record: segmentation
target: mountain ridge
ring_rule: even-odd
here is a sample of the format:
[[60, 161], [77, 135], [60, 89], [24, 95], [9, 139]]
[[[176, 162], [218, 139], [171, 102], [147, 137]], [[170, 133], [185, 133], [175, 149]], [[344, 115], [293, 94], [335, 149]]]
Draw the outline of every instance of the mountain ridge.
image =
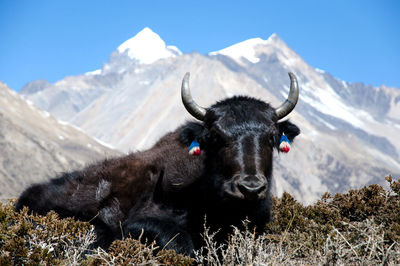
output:
[[16, 197], [29, 185], [35, 182], [42, 182], [56, 176], [62, 172], [76, 170], [88, 164], [105, 158], [109, 156], [116, 156], [122, 153], [106, 147], [76, 128], [65, 123], [61, 123], [48, 113], [39, 109], [25, 101], [17, 94], [0, 81], [0, 184], [2, 188], [0, 191], [0, 201], [4, 201], [12, 197]]

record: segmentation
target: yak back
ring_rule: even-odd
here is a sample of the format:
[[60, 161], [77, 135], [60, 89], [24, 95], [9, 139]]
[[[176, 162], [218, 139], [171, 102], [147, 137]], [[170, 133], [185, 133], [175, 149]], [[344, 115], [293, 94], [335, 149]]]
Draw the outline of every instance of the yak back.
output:
[[32, 185], [23, 192], [16, 205], [16, 211], [27, 205], [33, 213], [44, 214], [51, 210], [55, 210], [63, 217], [72, 216], [84, 220], [91, 220], [96, 217], [113, 229], [118, 229], [119, 222], [125, 220], [131, 208], [147, 204], [152, 201], [156, 185], [160, 184], [162, 192], [166, 195], [169, 193], [178, 192], [192, 183], [202, 174], [202, 156], [189, 156], [186, 145], [179, 142], [179, 134], [181, 127], [173, 132], [167, 134], [163, 137], [151, 148], [145, 151], [134, 152], [122, 157], [106, 159], [100, 162], [87, 166], [85, 169], [61, 174], [60, 176], [47, 182]]
[[110, 196], [117, 198], [120, 203], [122, 211], [126, 214], [135, 204], [140, 204], [140, 201], [146, 201], [153, 197], [155, 192], [157, 183], [165, 198], [170, 194], [178, 193], [199, 179], [203, 170], [203, 155], [197, 156], [192, 156], [188, 154], [188, 147], [179, 141], [179, 134], [182, 129], [182, 126], [174, 131], [169, 133], [164, 136], [151, 148], [145, 151], [135, 152], [123, 157], [105, 161], [99, 165], [90, 167], [86, 169], [87, 173], [92, 176], [99, 176], [98, 173], [103, 170], [107, 174], [100, 174], [100, 176], [109, 176], [112, 185]]

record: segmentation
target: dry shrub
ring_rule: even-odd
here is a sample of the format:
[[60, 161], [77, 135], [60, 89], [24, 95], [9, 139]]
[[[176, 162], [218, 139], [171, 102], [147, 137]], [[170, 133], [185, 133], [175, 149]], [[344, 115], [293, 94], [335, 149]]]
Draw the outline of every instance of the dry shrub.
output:
[[234, 227], [233, 233], [227, 243], [223, 245], [218, 245], [214, 240], [215, 232], [211, 233], [207, 227], [204, 235], [206, 246], [195, 252], [196, 262], [201, 265], [398, 265], [400, 262], [400, 248], [398, 242], [393, 242], [390, 246], [384, 238], [385, 228], [381, 225], [377, 225], [373, 220], [364, 220], [366, 221], [348, 224], [348, 229], [343, 232], [334, 227], [327, 235], [324, 241], [324, 245], [319, 249], [309, 249], [307, 255], [301, 252], [307, 244], [302, 242], [294, 242], [289, 246], [287, 242], [288, 237], [293, 237], [294, 233], [284, 232], [279, 237], [272, 240], [269, 235], [265, 234], [257, 236], [248, 229], [241, 231]]
[[394, 182], [389, 175], [386, 179], [389, 183], [389, 191], [378, 185], [371, 185], [358, 190], [351, 190], [346, 193], [330, 196], [327, 192], [316, 204], [309, 206], [304, 206], [298, 202], [289, 193], [284, 193], [281, 198], [272, 198], [273, 220], [265, 226], [265, 234], [257, 236], [249, 228], [243, 232], [233, 227], [233, 234], [225, 245], [217, 245], [214, 240], [216, 232], [211, 232], [206, 227], [204, 237], [206, 245], [196, 253], [196, 260], [198, 264], [213, 265], [309, 265], [319, 264], [330, 265], [334, 264], [345, 265], [379, 265], [400, 265], [400, 180]]
[[146, 245], [142, 244], [137, 240], [130, 238], [123, 240], [117, 240], [112, 243], [108, 251], [106, 251], [100, 248], [96, 249], [92, 254], [87, 255], [93, 259], [90, 263], [90, 265], [183, 265], [193, 265], [193, 259], [177, 253], [172, 250], [159, 250], [155, 242]]
[[226, 244], [219, 244], [214, 240], [218, 232], [210, 232], [210, 228], [204, 225], [204, 232], [203, 237], [205, 241], [205, 246], [196, 251], [195, 252], [195, 259], [197, 263], [209, 265], [261, 265], [267, 261], [270, 261], [270, 257], [272, 253], [264, 235], [258, 236], [248, 227], [248, 222], [247, 220], [243, 222], [244, 230], [240, 230], [236, 227], [233, 227], [233, 231]]
[[93, 228], [90, 224], [73, 220], [72, 218], [60, 219], [53, 211], [44, 216], [28, 215], [27, 208], [16, 214], [12, 202], [0, 206], [0, 265], [167, 265], [190, 265], [194, 264], [217, 265], [339, 265], [396, 265], [400, 264], [400, 180], [395, 181], [388, 175], [389, 190], [377, 185], [371, 185], [358, 190], [353, 190], [332, 196], [327, 193], [315, 205], [304, 206], [298, 202], [288, 193], [284, 193], [282, 197], [272, 199], [273, 220], [265, 226], [265, 234], [255, 235], [253, 228], [248, 228], [248, 223], [244, 222], [245, 231], [233, 227], [233, 232], [225, 244], [219, 245], [214, 241], [216, 234], [205, 227], [204, 236], [205, 246], [197, 251], [194, 259], [178, 254], [174, 251], [161, 249], [154, 243], [143, 245], [140, 241], [129, 238], [113, 242], [108, 251], [101, 249], [88, 249], [95, 239]]
[[27, 207], [20, 212], [14, 212], [14, 204], [10, 202], [7, 204], [0, 204], [0, 265], [34, 265], [41, 264], [45, 265], [64, 264], [72, 265], [82, 263], [84, 254], [95, 239], [95, 234], [93, 228], [90, 224], [78, 221], [71, 218], [63, 219], [59, 219], [58, 215], [54, 212], [50, 212], [45, 216], [39, 216], [28, 214]]
[[74, 220], [73, 218], [60, 219], [58, 215], [54, 212], [50, 212], [45, 216], [29, 214], [27, 207], [19, 212], [14, 212], [14, 201], [7, 204], [0, 204], [0, 265], [125, 265], [129, 264], [140, 265], [189, 265], [193, 264], [193, 259], [177, 253], [172, 250], [159, 249], [154, 242], [145, 246], [138, 241], [130, 238], [123, 240], [118, 240], [113, 242], [108, 251], [98, 248], [93, 250], [89, 247], [95, 242], [95, 235], [93, 226], [88, 223]]
[[362, 222], [356, 222], [348, 224], [348, 229], [342, 232], [334, 227], [333, 231], [327, 237], [325, 249], [323, 252], [325, 262], [331, 264], [339, 264], [380, 265], [378, 264], [385, 265], [390, 264], [397, 265], [400, 261], [400, 250], [399, 243], [395, 242], [389, 245], [385, 238], [385, 228], [381, 225], [376, 224], [373, 220], [368, 220], [368, 219]]

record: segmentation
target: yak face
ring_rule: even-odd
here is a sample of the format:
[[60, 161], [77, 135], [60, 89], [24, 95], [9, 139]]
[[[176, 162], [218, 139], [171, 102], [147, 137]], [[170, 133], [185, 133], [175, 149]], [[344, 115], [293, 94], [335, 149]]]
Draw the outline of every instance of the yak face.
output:
[[183, 79], [181, 89], [182, 101], [187, 111], [193, 116], [204, 123], [200, 124], [196, 123], [189, 124], [181, 131], [181, 141], [188, 144], [196, 138], [202, 148], [206, 152], [204, 178], [208, 179], [208, 183], [212, 184], [210, 188], [214, 188], [222, 199], [230, 198], [253, 201], [263, 199], [267, 197], [271, 183], [272, 163], [272, 156], [273, 148], [279, 145], [280, 137], [284, 134], [291, 141], [300, 133], [298, 127], [287, 121], [277, 122], [286, 116], [294, 109], [299, 97], [299, 88], [297, 79], [293, 73], [289, 73], [290, 81], [290, 88], [288, 97], [279, 107], [275, 109], [265, 102], [248, 97], [240, 96], [227, 99], [207, 108], [199, 106], [193, 99], [190, 92], [189, 79], [190, 74], [186, 73]]
[[186, 73], [182, 81], [181, 92], [182, 102], [188, 112], [203, 123], [190, 123], [181, 131], [181, 141], [188, 144], [195, 139], [199, 142], [201, 147], [206, 153], [204, 178], [213, 179], [208, 181], [223, 199], [229, 198], [251, 200], [261, 200], [267, 197], [271, 184], [272, 162], [272, 149], [279, 146], [280, 137], [284, 134], [291, 142], [300, 132], [299, 128], [288, 121], [277, 122], [292, 111], [296, 105], [299, 97], [299, 88], [296, 77], [293, 73], [289, 73], [290, 83], [290, 88], [288, 97], [279, 107], [275, 109], [265, 102], [244, 96], [235, 97], [219, 102], [208, 108], [201, 107], [193, 99], [190, 92], [189, 80], [190, 74]]
[[240, 96], [227, 99], [207, 108], [203, 123], [190, 123], [181, 131], [181, 140], [188, 143], [196, 139], [199, 143], [206, 156], [205, 163], [205, 178], [213, 179], [207, 183], [211, 183], [221, 198], [225, 198], [255, 201], [264, 199], [269, 191], [271, 183], [273, 149], [278, 148], [280, 138], [284, 132], [291, 142], [299, 133], [298, 127], [288, 121], [278, 122], [275, 110], [268, 104], [262, 101], [247, 97]]

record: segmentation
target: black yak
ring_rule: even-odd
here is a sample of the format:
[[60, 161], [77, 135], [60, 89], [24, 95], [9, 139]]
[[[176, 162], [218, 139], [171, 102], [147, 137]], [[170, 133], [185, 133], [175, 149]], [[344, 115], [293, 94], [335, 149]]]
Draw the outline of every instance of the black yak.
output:
[[[208, 226], [214, 229], [220, 229], [219, 241], [223, 241], [231, 229], [231, 225], [238, 225], [247, 217], [253, 226], [261, 230], [270, 219], [270, 207], [269, 196], [271, 184], [273, 149], [288, 151], [288, 144], [301, 132], [297, 126], [288, 121], [278, 122], [293, 110], [298, 100], [299, 91], [296, 77], [289, 72], [291, 82], [289, 96], [281, 106], [275, 109], [263, 101], [244, 96], [235, 96], [219, 102], [206, 109], [196, 104], [190, 94], [188, 72], [182, 82], [182, 100], [188, 112], [202, 122], [189, 122], [163, 137], [149, 150], [129, 154], [121, 158], [109, 159], [90, 166], [82, 170], [64, 174], [46, 183], [34, 184], [23, 192], [16, 205], [16, 211], [27, 205], [31, 211], [38, 214], [44, 214], [51, 210], [55, 211], [62, 217], [73, 217], [85, 221], [90, 221], [95, 227], [97, 234], [97, 245], [107, 248], [113, 240], [128, 236], [155, 241], [161, 247], [172, 248], [179, 252], [191, 255], [194, 249], [199, 248], [202, 244], [201, 236], [205, 215]], [[187, 153], [190, 145], [191, 152]]]

